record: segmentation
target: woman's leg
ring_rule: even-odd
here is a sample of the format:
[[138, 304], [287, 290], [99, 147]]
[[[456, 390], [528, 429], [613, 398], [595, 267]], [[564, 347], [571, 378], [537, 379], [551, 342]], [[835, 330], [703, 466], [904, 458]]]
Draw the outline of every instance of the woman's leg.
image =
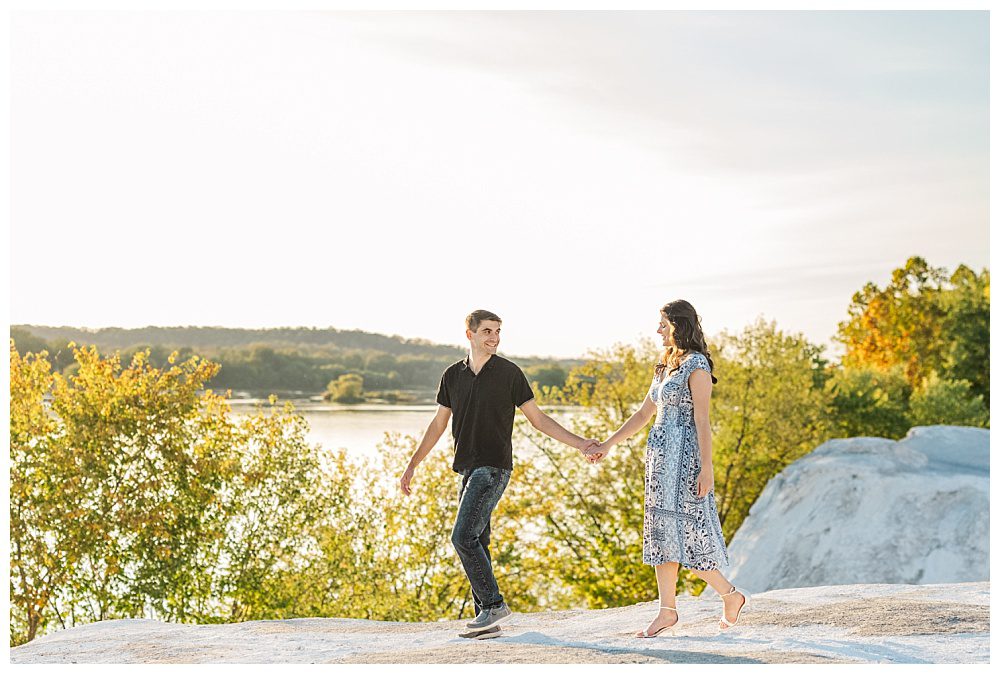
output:
[[[739, 614], [740, 609], [747, 599], [739, 592], [728, 594], [735, 587], [717, 570], [706, 571], [689, 569], [696, 575], [707, 583], [721, 596], [724, 602], [724, 614], [727, 620], [733, 622]], [[728, 628], [725, 624], [720, 621], [720, 628]]]
[[651, 634], [662, 628], [671, 626], [678, 621], [678, 613], [674, 610], [669, 610], [661, 607], [667, 606], [676, 609], [676, 588], [679, 566], [679, 562], [667, 562], [654, 567], [658, 586], [659, 604], [659, 612], [647, 628], [647, 634]]

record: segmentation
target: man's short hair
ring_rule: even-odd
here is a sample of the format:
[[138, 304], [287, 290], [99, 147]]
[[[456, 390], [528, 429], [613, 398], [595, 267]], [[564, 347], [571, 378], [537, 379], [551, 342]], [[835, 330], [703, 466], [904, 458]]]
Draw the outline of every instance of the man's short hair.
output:
[[492, 312], [480, 309], [474, 311], [467, 316], [465, 320], [466, 327], [473, 332], [477, 331], [479, 326], [482, 321], [491, 321], [502, 322], [499, 316]]

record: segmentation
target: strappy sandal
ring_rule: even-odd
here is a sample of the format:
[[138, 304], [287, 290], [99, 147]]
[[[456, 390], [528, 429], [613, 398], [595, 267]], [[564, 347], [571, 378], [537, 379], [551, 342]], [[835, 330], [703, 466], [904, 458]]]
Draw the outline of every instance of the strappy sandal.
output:
[[744, 597], [744, 601], [739, 608], [735, 619], [731, 622], [725, 617], [725, 608], [723, 611], [720, 621], [728, 627], [720, 627], [719, 632], [724, 631], [736, 625], [739, 619], [743, 609], [747, 606], [749, 599], [749, 595], [745, 592], [739, 589], [734, 585], [730, 591], [722, 595], [723, 598], [737, 592]]
[[[649, 633], [647, 628], [636, 634], [636, 638], [650, 638], [655, 637], [665, 631], [669, 631], [672, 635], [679, 622], [679, 614], [678, 616], [678, 620], [672, 624], [661, 628], [651, 633]], [[678, 612], [676, 608], [667, 606], [662, 606], [661, 604], [660, 609], [668, 609], [673, 611], [676, 613]]]

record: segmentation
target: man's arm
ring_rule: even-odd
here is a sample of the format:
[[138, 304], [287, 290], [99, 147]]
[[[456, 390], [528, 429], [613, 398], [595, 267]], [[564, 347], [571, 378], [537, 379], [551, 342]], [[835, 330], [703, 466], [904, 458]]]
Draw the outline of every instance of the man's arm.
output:
[[416, 450], [412, 456], [406, 469], [400, 479], [400, 489], [407, 497], [411, 492], [410, 484], [415, 469], [431, 451], [447, 428], [451, 415], [451, 409], [440, 404], [436, 414], [429, 424]]
[[531, 399], [521, 405], [520, 409], [534, 428], [558, 441], [578, 449], [582, 452], [595, 445], [595, 441], [582, 438], [564, 428], [557, 422], [546, 414], [539, 408], [534, 399]]

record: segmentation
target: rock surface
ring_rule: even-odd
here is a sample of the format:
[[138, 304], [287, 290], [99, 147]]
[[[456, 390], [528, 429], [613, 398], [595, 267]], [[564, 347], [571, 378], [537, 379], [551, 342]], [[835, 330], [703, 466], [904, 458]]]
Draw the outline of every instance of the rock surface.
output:
[[778, 590], [752, 596], [736, 628], [718, 635], [719, 597], [678, 597], [680, 625], [675, 635], [638, 640], [633, 633], [645, 627], [656, 613], [655, 602], [614, 609], [515, 614], [499, 639], [473, 642], [456, 636], [464, 622], [406, 623], [326, 618], [263, 621], [218, 625], [177, 625], [148, 620], [105, 621], [57, 632], [10, 650], [11, 663], [648, 663], [989, 663], [989, 583], [942, 585], [857, 585]]
[[989, 580], [989, 430], [968, 427], [932, 426], [912, 428], [904, 439], [858, 438], [830, 440], [789, 466], [768, 483], [729, 546], [732, 565], [727, 575], [735, 584], [754, 592], [783, 588], [862, 583], [949, 583]]

